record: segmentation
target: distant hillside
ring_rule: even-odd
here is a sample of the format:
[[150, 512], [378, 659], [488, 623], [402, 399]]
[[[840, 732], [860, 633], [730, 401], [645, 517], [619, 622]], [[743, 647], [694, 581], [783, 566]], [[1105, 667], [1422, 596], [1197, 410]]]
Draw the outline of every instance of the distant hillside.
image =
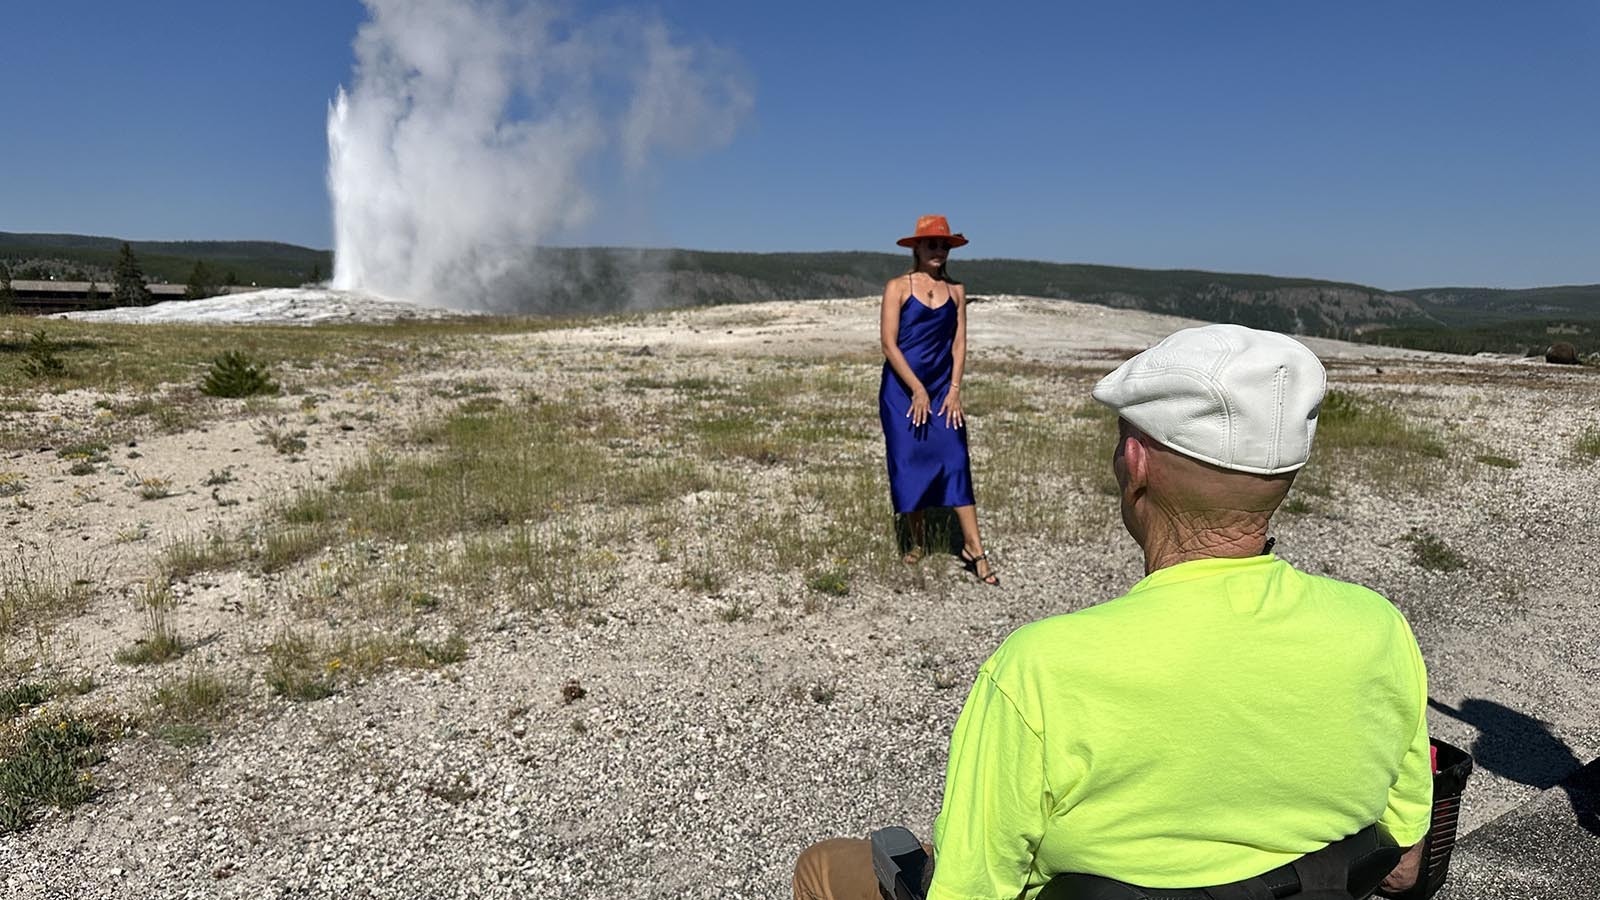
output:
[[[181, 284], [187, 279], [197, 261], [202, 261], [221, 278], [231, 272], [238, 283], [265, 286], [297, 286], [311, 278], [314, 268], [324, 278], [332, 271], [332, 253], [288, 244], [260, 241], [204, 241], [182, 242], [129, 241], [148, 279]], [[13, 278], [50, 278], [109, 282], [123, 239], [65, 234], [30, 234], [0, 232], [0, 259], [13, 269]]]
[[[952, 262], [951, 271], [979, 294], [1014, 294], [1065, 299], [1174, 314], [1307, 334], [1348, 336], [1397, 324], [1433, 324], [1414, 300], [1363, 285], [1257, 275], [1176, 270], [1152, 270], [1014, 260], [980, 259]], [[541, 286], [536, 303], [561, 308], [596, 309], [608, 298], [633, 297], [639, 306], [661, 298], [676, 306], [880, 294], [885, 281], [907, 269], [905, 254], [846, 252], [750, 254], [694, 251], [546, 250], [539, 255], [550, 283]]]
[[1572, 285], [1511, 290], [1451, 287], [1397, 292], [1413, 300], [1439, 325], [1431, 327], [1403, 326], [1371, 335], [1373, 340], [1393, 345], [1460, 353], [1511, 352], [1537, 356], [1558, 340], [1572, 343], [1581, 355], [1600, 353], [1600, 285]]
[[[1003, 259], [956, 259], [951, 271], [977, 294], [1014, 294], [1065, 299], [1287, 331], [1457, 352], [1541, 352], [1552, 340], [1570, 340], [1583, 353], [1600, 352], [1600, 285], [1503, 290], [1455, 287], [1392, 291], [1358, 284], [1249, 274], [1178, 270], [1155, 270]], [[580, 312], [878, 294], [887, 279], [906, 270], [908, 254], [866, 252], [748, 253], [608, 248], [541, 248], [530, 251], [526, 287], [504, 313]], [[290, 287], [332, 272], [332, 253], [275, 242], [134, 242], [130, 243], [150, 278], [182, 284], [198, 259], [221, 276], [231, 272], [243, 284]], [[117, 238], [0, 232], [0, 258], [14, 269], [14, 276], [94, 279], [106, 284], [121, 241]]]
[[1402, 291], [1398, 293], [1414, 300], [1432, 316], [1447, 325], [1477, 325], [1509, 320], [1571, 317], [1581, 319], [1600, 319], [1600, 284], [1559, 286], [1509, 290], [1501, 289], [1449, 287]]

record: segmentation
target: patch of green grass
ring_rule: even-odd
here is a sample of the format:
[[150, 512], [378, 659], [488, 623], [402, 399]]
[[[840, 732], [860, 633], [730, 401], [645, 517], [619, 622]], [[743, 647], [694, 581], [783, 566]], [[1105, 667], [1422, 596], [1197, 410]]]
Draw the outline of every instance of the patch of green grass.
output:
[[1446, 457], [1445, 442], [1438, 433], [1402, 415], [1400, 411], [1377, 399], [1364, 397], [1338, 389], [1331, 389], [1326, 392], [1318, 419], [1315, 443], [1317, 447], [1337, 451], [1374, 450], [1440, 459]]
[[458, 405], [457, 412], [464, 415], [482, 414], [490, 412], [504, 406], [503, 401], [493, 396], [471, 397]]
[[0, 747], [0, 834], [19, 831], [30, 825], [39, 807], [46, 806], [68, 809], [89, 799], [96, 790], [89, 768], [104, 759], [103, 744], [105, 737], [100, 729], [85, 719], [44, 717], [34, 721], [13, 740]]
[[1600, 458], [1600, 427], [1590, 426], [1581, 431], [1574, 442], [1574, 451], [1578, 456], [1589, 459]]
[[977, 417], [1007, 415], [1033, 415], [1040, 411], [1038, 392], [1031, 382], [1025, 380], [993, 376], [986, 371], [984, 377], [968, 379], [961, 389], [963, 407], [966, 412]]
[[330, 539], [325, 529], [314, 526], [294, 527], [275, 527], [269, 526], [253, 558], [262, 572], [271, 573], [284, 570], [320, 552], [329, 545]]
[[102, 463], [108, 461], [109, 446], [105, 443], [100, 441], [75, 442], [57, 450], [59, 457], [63, 459], [83, 461], [93, 463]]
[[21, 682], [0, 690], [0, 718], [10, 718], [25, 710], [43, 704], [50, 696], [48, 688], [43, 684], [36, 682]]
[[831, 568], [815, 572], [807, 579], [807, 586], [813, 591], [834, 596], [843, 596], [848, 595], [850, 588], [849, 583], [848, 572], [841, 568]]
[[152, 733], [157, 739], [176, 747], [189, 747], [209, 745], [213, 737], [211, 729], [202, 725], [187, 723], [167, 723], [157, 725]]
[[194, 669], [182, 676], [167, 679], [157, 685], [150, 697], [149, 705], [156, 716], [165, 721], [194, 722], [215, 720], [238, 693], [236, 686], [216, 673], [201, 669]]
[[166, 582], [152, 582], [143, 587], [138, 601], [147, 621], [147, 631], [130, 647], [117, 651], [113, 657], [120, 663], [132, 665], [149, 665], [162, 663], [180, 657], [188, 649], [174, 631], [170, 622], [170, 613], [176, 603]]
[[1451, 470], [1446, 449], [1446, 438], [1434, 428], [1420, 422], [1379, 399], [1332, 388], [1325, 396], [1315, 435], [1312, 465], [1330, 467], [1338, 478], [1361, 481], [1383, 492], [1415, 493], [1426, 489]]
[[412, 634], [369, 633], [356, 637], [345, 636], [335, 640], [319, 640], [291, 629], [283, 631], [266, 650], [269, 662], [265, 681], [275, 693], [290, 700], [313, 701], [332, 696], [350, 679], [369, 676], [400, 668], [434, 668], [459, 662], [467, 657], [467, 641], [457, 633], [438, 641], [431, 641]]
[[[416, 356], [419, 348], [447, 351], [479, 341], [484, 335], [526, 333], [561, 327], [566, 323], [556, 319], [478, 319], [332, 325], [315, 328], [267, 325], [137, 325], [72, 321], [52, 322], [51, 339], [69, 371], [55, 382], [65, 388], [90, 388], [110, 392], [152, 393], [163, 385], [182, 383], [192, 386], [213, 359], [229, 350], [238, 350], [265, 367], [297, 369], [312, 381], [367, 380], [372, 369], [343, 365], [360, 360], [377, 367]], [[21, 393], [28, 384], [16, 370], [0, 370], [0, 392]], [[13, 333], [0, 343], [0, 352], [26, 353], [28, 344]]]
[[277, 427], [263, 422], [257, 429], [260, 436], [260, 443], [270, 447], [278, 454], [290, 456], [304, 452], [307, 448], [307, 433], [304, 429], [292, 430], [286, 427]]
[[1425, 531], [1415, 530], [1405, 536], [1404, 540], [1411, 545], [1413, 562], [1422, 568], [1438, 572], [1448, 572], [1465, 568], [1468, 563], [1467, 559], [1434, 535]]
[[55, 621], [82, 611], [88, 603], [94, 581], [84, 563], [63, 566], [48, 558], [42, 565], [23, 556], [0, 562], [0, 637], [10, 637], [26, 627], [39, 631]]
[[1006, 531], [1032, 533], [1056, 542], [1073, 542], [1099, 535], [1115, 518], [1118, 488], [1110, 466], [1118, 435], [1116, 415], [1098, 404], [1083, 400], [1061, 401], [1040, 397], [1041, 414], [998, 418], [994, 421], [974, 422], [974, 465], [978, 480], [980, 510]]
[[1517, 460], [1501, 456], [1489, 454], [1475, 456], [1475, 459], [1478, 463], [1495, 467], [1511, 469], [1520, 468], [1521, 463]]
[[158, 570], [163, 577], [169, 580], [183, 580], [205, 571], [212, 571], [229, 567], [248, 557], [248, 547], [241, 542], [214, 535], [207, 538], [189, 536], [176, 539], [163, 550], [158, 565]]
[[677, 458], [642, 461], [612, 452], [606, 443], [625, 434], [619, 415], [607, 408], [565, 401], [539, 403], [532, 409], [502, 409], [479, 415], [451, 415], [418, 428], [412, 437], [420, 452], [377, 451], [341, 472], [331, 487], [301, 491], [278, 514], [290, 523], [310, 523], [351, 540], [374, 540], [413, 543], [454, 535], [478, 535], [543, 522], [577, 508], [647, 506], [709, 488], [715, 481], [700, 463]]

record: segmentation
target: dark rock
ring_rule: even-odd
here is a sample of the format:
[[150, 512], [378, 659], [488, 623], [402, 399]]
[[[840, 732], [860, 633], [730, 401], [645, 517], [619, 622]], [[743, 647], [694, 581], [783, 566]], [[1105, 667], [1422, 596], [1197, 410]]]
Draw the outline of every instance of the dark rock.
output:
[[1545, 354], [1545, 360], [1549, 363], [1569, 365], [1576, 365], [1579, 361], [1575, 346], [1568, 342], [1556, 342], [1549, 347]]
[[569, 705], [586, 696], [587, 692], [576, 678], [571, 678], [562, 686], [561, 693], [562, 699], [564, 704]]

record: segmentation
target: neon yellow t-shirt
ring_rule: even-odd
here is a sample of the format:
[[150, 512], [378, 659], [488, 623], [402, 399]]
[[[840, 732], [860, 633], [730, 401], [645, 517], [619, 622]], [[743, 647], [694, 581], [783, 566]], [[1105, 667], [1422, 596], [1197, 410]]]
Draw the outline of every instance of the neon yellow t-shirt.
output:
[[1432, 785], [1426, 725], [1426, 675], [1419, 649], [1404, 617], [1382, 596], [1359, 586], [1304, 574], [1273, 556], [1192, 561], [1156, 571], [1114, 601], [1028, 625], [1014, 632], [982, 667], [952, 735], [943, 806], [934, 828], [936, 863], [929, 899], [1029, 897], [1054, 874], [1077, 872], [1103, 875], [1147, 887], [1196, 887], [1228, 883], [1267, 871], [1374, 823], [1400, 847], [1418, 842], [1428, 829]]

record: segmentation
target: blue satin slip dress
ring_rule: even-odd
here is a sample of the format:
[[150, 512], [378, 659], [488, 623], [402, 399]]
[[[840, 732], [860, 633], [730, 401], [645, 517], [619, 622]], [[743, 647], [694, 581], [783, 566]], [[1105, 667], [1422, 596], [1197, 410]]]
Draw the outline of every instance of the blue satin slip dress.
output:
[[897, 345], [930, 397], [929, 421], [915, 428], [908, 414], [912, 392], [885, 360], [879, 394], [880, 418], [886, 442], [887, 467], [893, 506], [898, 515], [930, 508], [974, 505], [966, 428], [951, 427], [938, 413], [950, 386], [953, 370], [953, 347], [957, 323], [956, 303], [953, 297], [937, 308], [930, 308], [913, 294], [901, 305]]

